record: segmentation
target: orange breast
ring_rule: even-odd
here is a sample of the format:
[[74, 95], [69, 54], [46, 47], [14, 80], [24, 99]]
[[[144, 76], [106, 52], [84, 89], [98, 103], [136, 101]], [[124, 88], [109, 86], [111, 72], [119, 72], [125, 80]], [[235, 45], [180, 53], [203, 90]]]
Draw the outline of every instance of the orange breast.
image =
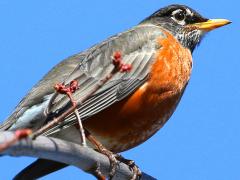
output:
[[149, 138], [158, 130], [159, 130], [170, 117], [174, 111], [181, 97], [190, 76], [192, 59], [191, 54], [188, 50], [181, 46], [173, 36], [167, 32], [165, 32], [167, 38], [163, 39], [157, 39], [161, 47], [157, 53], [149, 74], [149, 80], [131, 95], [94, 116], [84, 122], [84, 126], [106, 147], [114, 152], [120, 152], [135, 147]]

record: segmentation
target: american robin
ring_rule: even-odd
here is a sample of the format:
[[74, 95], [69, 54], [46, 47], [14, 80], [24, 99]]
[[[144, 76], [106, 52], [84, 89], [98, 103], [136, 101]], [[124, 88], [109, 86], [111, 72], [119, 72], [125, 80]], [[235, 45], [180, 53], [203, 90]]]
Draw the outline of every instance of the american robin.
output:
[[[231, 23], [227, 20], [221, 19], [209, 19], [205, 18], [189, 7], [182, 5], [171, 5], [157, 11], [145, 19], [136, 26], [86, 50], [61, 62], [48, 73], [28, 94], [20, 103], [14, 112], [0, 127], [3, 130], [14, 130], [22, 128], [38, 129], [48, 122], [54, 115], [62, 111], [69, 101], [67, 97], [60, 94], [53, 98], [54, 91], [53, 87], [56, 83], [61, 82], [69, 83], [73, 80], [77, 80], [80, 86], [78, 90], [74, 93], [73, 98], [80, 101], [98, 82], [110, 72], [113, 67], [111, 57], [114, 52], [121, 52], [123, 62], [132, 65], [132, 70], [128, 73], [117, 72], [114, 76], [86, 101], [77, 107], [79, 112], [84, 126], [89, 132], [109, 150], [116, 153], [128, 150], [144, 142], [154, 134], [163, 126], [173, 113], [181, 98], [190, 78], [192, 67], [192, 53], [204, 34], [216, 28]], [[65, 118], [64, 122], [49, 130], [45, 135], [53, 136], [73, 142], [80, 143], [80, 137], [76, 119], [74, 113]], [[40, 160], [25, 172], [31, 174], [38, 172], [39, 176], [50, 172], [59, 168], [55, 163], [46, 166], [46, 161]]]

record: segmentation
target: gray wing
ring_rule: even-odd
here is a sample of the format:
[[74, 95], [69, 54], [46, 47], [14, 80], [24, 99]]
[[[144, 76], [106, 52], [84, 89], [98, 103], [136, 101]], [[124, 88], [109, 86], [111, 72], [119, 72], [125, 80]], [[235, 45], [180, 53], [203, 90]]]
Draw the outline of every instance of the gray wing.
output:
[[28, 109], [39, 104], [43, 103], [43, 102], [47, 96], [52, 96], [50, 95], [54, 93], [54, 89], [53, 86], [57, 83], [62, 82], [67, 78], [80, 62], [84, 59], [85, 55], [85, 53], [82, 53], [75, 55], [64, 60], [53, 68], [53, 69], [40, 80], [25, 97], [18, 105], [15, 110], [11, 115], [4, 123], [0, 125], [0, 130], [6, 130], [12, 126], [26, 111]]
[[[159, 27], [151, 25], [140, 25], [126, 32], [119, 34], [96, 46], [90, 49], [82, 62], [69, 77], [66, 81], [66, 85], [72, 80], [78, 80], [80, 87], [74, 94], [74, 99], [80, 101], [94, 88], [96, 84], [108, 74], [110, 73], [113, 68], [111, 57], [115, 51], [120, 51], [122, 54], [124, 63], [131, 64], [133, 69], [128, 73], [116, 73], [111, 80], [110, 80], [78, 108], [82, 121], [90, 117], [108, 107], [114, 103], [121, 100], [128, 95], [132, 93], [145, 82], [148, 76], [149, 70], [153, 61], [156, 51], [159, 47], [157, 39], [165, 36]], [[50, 108], [50, 112], [55, 112], [62, 108], [70, 106], [69, 98], [63, 95], [57, 95]], [[75, 115], [71, 114], [65, 120], [62, 124], [55, 127], [45, 134], [50, 134], [59, 130], [59, 127], [68, 127], [76, 123]]]

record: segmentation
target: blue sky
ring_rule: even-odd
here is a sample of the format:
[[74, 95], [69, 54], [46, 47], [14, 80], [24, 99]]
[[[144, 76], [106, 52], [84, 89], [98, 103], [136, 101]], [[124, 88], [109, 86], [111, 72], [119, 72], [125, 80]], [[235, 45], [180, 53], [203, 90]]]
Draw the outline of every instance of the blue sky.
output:
[[[31, 1], [27, 0], [21, 1], [4, 0], [0, 2], [0, 20], [1, 24], [0, 33], [0, 68], [1, 86], [0, 90], [1, 106], [0, 121], [4, 120], [27, 92], [47, 71], [61, 60], [107, 38], [112, 35], [132, 27], [144, 18], [163, 6], [174, 3], [186, 4], [197, 10], [206, 17], [213, 18], [226, 18], [232, 20], [233, 24], [219, 29], [206, 36], [200, 46], [194, 53], [194, 67], [190, 83], [176, 111], [168, 123], [155, 135], [145, 143], [122, 154], [127, 158], [135, 160], [142, 170], [160, 179], [177, 180], [210, 180], [214, 179], [223, 180], [235, 180], [240, 179], [239, 167], [240, 163], [240, 123], [239, 119], [240, 85], [239, 72], [240, 68], [239, 49], [239, 7], [234, 0], [203, 1], [137, 0], [106, 1], [52, 0]], [[33, 161], [33, 158], [18, 157], [20, 158], [0, 157], [1, 179], [7, 180], [28, 164]], [[94, 179], [90, 176], [73, 167], [69, 167], [42, 179]]]

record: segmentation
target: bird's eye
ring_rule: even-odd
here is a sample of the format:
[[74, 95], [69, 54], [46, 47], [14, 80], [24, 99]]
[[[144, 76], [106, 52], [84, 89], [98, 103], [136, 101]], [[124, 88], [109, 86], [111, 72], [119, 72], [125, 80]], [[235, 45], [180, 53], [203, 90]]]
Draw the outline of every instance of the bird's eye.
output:
[[175, 14], [174, 13], [174, 18], [179, 21], [183, 21], [185, 19], [185, 15], [182, 11], [180, 12], [179, 12]]
[[182, 25], [186, 24], [185, 23], [184, 21], [186, 18], [186, 13], [184, 11], [180, 10], [174, 10], [176, 11], [172, 12], [172, 19]]

